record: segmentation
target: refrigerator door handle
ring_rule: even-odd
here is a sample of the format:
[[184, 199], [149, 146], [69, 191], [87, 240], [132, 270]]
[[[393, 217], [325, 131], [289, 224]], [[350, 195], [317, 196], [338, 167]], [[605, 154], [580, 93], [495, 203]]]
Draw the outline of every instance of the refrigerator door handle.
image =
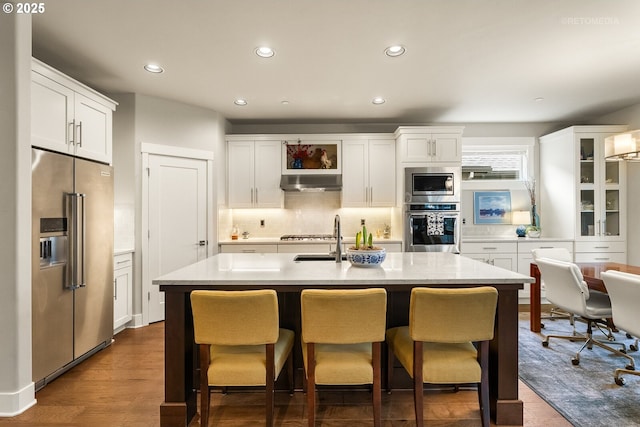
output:
[[69, 230], [69, 239], [70, 243], [69, 248], [69, 257], [71, 266], [70, 277], [67, 287], [71, 289], [75, 289], [86, 286], [85, 279], [84, 265], [86, 241], [85, 236], [85, 206], [84, 199], [87, 195], [80, 193], [68, 193], [70, 204], [70, 212], [69, 219], [70, 223]]

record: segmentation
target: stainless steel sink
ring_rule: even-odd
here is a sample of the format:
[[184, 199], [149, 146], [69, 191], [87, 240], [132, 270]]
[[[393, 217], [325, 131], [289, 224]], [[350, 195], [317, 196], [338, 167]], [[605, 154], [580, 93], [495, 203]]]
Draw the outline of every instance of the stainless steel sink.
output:
[[[335, 255], [327, 254], [299, 254], [294, 257], [294, 261], [335, 261]], [[346, 260], [346, 254], [341, 256], [342, 260]]]

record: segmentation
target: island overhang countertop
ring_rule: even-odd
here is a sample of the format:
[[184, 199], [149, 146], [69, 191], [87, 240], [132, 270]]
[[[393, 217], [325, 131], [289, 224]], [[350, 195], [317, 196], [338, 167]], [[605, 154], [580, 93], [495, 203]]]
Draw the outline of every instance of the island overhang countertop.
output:
[[[498, 302], [494, 332], [489, 351], [490, 379], [490, 411], [495, 424], [523, 425], [523, 404], [518, 395], [518, 290], [523, 288], [523, 284], [533, 282], [533, 278], [459, 255], [439, 253], [389, 253], [381, 266], [373, 268], [354, 267], [347, 260], [340, 263], [333, 261], [294, 261], [295, 254], [286, 253], [250, 254], [227, 253], [219, 254], [152, 280], [165, 294], [165, 400], [160, 406], [160, 426], [189, 426], [197, 411], [195, 369], [194, 333], [190, 302], [190, 292], [197, 289], [228, 290], [275, 289], [281, 302], [280, 323], [300, 335], [300, 318], [299, 295], [302, 290], [312, 288], [350, 288], [381, 287], [387, 290], [387, 328], [408, 323], [410, 290], [417, 286], [440, 287], [472, 287], [485, 285], [494, 286], [498, 291]], [[302, 370], [299, 354], [296, 370]]]
[[443, 252], [428, 253], [388, 253], [381, 266], [369, 268], [352, 266], [348, 261], [337, 263], [333, 261], [294, 261], [295, 254], [285, 253], [249, 254], [229, 253], [219, 254], [164, 275], [153, 280], [153, 284], [160, 286], [160, 290], [167, 291], [179, 286], [183, 292], [192, 287], [199, 289], [210, 286], [213, 290], [219, 285], [225, 289], [236, 288], [240, 289], [260, 287], [284, 287], [303, 288], [307, 286], [363, 286], [384, 287], [393, 286], [395, 290], [405, 286], [410, 288], [419, 285], [479, 285], [508, 286], [519, 290], [523, 283], [531, 283], [533, 278], [471, 259], [464, 256]]

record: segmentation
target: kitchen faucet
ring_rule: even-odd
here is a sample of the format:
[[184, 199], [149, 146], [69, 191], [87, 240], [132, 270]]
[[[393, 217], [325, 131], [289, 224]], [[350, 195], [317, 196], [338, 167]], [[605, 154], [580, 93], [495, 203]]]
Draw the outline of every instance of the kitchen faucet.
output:
[[335, 259], [336, 263], [342, 263], [342, 242], [341, 229], [340, 216], [336, 214], [334, 220], [334, 237], [336, 238], [336, 242]]

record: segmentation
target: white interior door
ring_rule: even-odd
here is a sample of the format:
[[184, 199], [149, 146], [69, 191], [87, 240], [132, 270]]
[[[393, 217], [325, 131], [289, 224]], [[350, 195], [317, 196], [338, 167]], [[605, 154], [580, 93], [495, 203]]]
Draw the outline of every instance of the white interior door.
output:
[[[170, 272], [203, 259], [207, 257], [207, 161], [159, 155], [149, 155], [149, 165], [148, 222], [149, 226], [148, 241], [149, 255], [148, 262], [149, 280]], [[156, 286], [148, 286], [149, 323], [164, 320], [164, 293]]]

